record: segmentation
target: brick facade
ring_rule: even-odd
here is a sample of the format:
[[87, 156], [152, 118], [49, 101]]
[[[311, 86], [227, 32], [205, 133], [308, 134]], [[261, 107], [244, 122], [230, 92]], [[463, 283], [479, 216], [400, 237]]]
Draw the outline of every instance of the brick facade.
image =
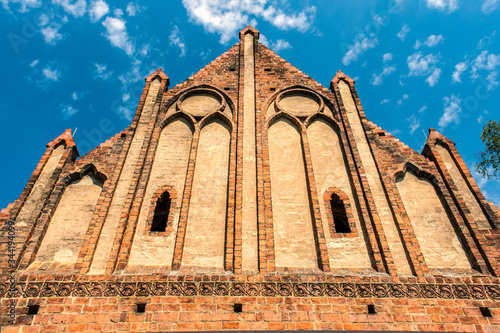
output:
[[[148, 77], [135, 115], [130, 126], [80, 158], [69, 129], [50, 143], [20, 197], [0, 213], [0, 268], [1, 326], [10, 332], [103, 331], [284, 330], [392, 330], [492, 332], [500, 331], [500, 216], [498, 208], [487, 202], [452, 142], [432, 128], [422, 154], [416, 152], [367, 119], [352, 79], [338, 71], [328, 90], [258, 42], [259, 32], [250, 26], [240, 32], [240, 42], [188, 79], [169, 90], [169, 78], [159, 69]], [[199, 160], [200, 136], [214, 122], [229, 132], [226, 216], [222, 242], [221, 267], [184, 267], [192, 204], [193, 184], [198, 171], [207, 166]], [[309, 254], [316, 259], [314, 268], [284, 263], [278, 245], [279, 226], [276, 191], [271, 165], [273, 139], [269, 129], [278, 122], [286, 122], [300, 141], [301, 165], [304, 176], [313, 238]], [[104, 183], [75, 262], [36, 262], [37, 255], [66, 187], [90, 170]], [[399, 184], [408, 172], [434, 189], [453, 231], [468, 267], [430, 267], [425, 249], [427, 245], [409, 211], [411, 203], [405, 200]], [[192, 129], [183, 189], [173, 188], [168, 182], [154, 189], [152, 198], [146, 195], [162, 131], [169, 123], [184, 120]], [[320, 192], [318, 165], [311, 148], [316, 144], [311, 140], [308, 130], [318, 120], [337, 133], [350, 191], [338, 188], [334, 182]], [[250, 84], [244, 67], [254, 63], [252, 83], [255, 127], [256, 213], [254, 243], [247, 230], [249, 218], [243, 211], [246, 200], [243, 183], [245, 168], [245, 112], [252, 112], [244, 95]], [[128, 264], [139, 236], [148, 241], [163, 240], [172, 244], [171, 263], [167, 266], [155, 265], [153, 257], [164, 253], [151, 253], [142, 266]], [[112, 217], [112, 203], [118, 196], [118, 184], [124, 188], [123, 202], [102, 273], [92, 273], [103, 230]], [[336, 269], [334, 246], [355, 239], [362, 239], [370, 267], [356, 267], [356, 262]], [[170, 194], [171, 204], [166, 230], [161, 232], [150, 231], [157, 200], [166, 191]], [[351, 233], [336, 233], [330, 202], [333, 193], [343, 202]], [[466, 197], [452, 178], [449, 162], [445, 163], [436, 144], [445, 147], [469, 192]], [[247, 244], [255, 244], [257, 273], [245, 272], [244, 251]], [[285, 98], [309, 105], [317, 105], [317, 110], [304, 114], [282, 107]], [[44, 187], [31, 206], [26, 223], [19, 221], [19, 215], [43, 177]], [[479, 227], [468, 200], [473, 197], [488, 222], [488, 227]], [[204, 114], [188, 100], [193, 96], [206, 104], [219, 103], [220, 107]], [[55, 149], [63, 144], [64, 150], [53, 171], [45, 168]], [[411, 274], [398, 274], [398, 260], [406, 262]], [[145, 227], [139, 227], [142, 207], [147, 207]], [[390, 212], [381, 212], [380, 198], [386, 201]], [[394, 238], [401, 245], [402, 253], [394, 253]], [[253, 62], [247, 62], [248, 50], [253, 50]], [[354, 116], [361, 125], [362, 136], [353, 120]], [[387, 226], [387, 213], [393, 222], [391, 230]], [[131, 177], [123, 183], [127, 167]], [[236, 311], [235, 304], [242, 304], [242, 312]], [[140, 312], [138, 304], [145, 304], [145, 312]], [[326, 211], [327, 221], [323, 221], [322, 208]], [[345, 84], [352, 102], [346, 99]]]

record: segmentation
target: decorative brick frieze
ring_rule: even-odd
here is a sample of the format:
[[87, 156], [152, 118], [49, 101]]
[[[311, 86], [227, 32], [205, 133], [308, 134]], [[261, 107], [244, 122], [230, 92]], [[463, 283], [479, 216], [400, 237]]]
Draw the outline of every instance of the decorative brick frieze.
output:
[[[336, 297], [361, 298], [436, 299], [449, 299], [500, 300], [500, 287], [495, 284], [421, 284], [342, 282], [265, 282], [261, 283], [218, 281], [195, 281], [183, 282], [164, 280], [152, 281], [122, 281], [70, 282], [54, 281], [17, 283], [16, 287], [19, 293], [15, 297], [32, 298], [71, 297], [144, 297], [167, 296], [184, 296], [188, 297], [203, 296], [233, 296], [296, 297]], [[9, 284], [0, 284], [0, 298], [8, 297]]]

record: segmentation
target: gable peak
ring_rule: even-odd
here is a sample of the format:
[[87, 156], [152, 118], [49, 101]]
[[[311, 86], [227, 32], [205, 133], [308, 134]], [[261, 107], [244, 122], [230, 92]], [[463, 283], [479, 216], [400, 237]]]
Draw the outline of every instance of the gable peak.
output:
[[455, 145], [455, 143], [449, 139], [444, 135], [439, 132], [434, 128], [430, 128], [429, 130], [429, 134], [427, 139], [426, 144], [434, 143], [438, 139], [442, 142], [446, 143], [448, 145]]
[[166, 80], [166, 86], [170, 86], [168, 85], [170, 84], [168, 76], [163, 72], [162, 68], [159, 68], [156, 70], [147, 77], [145, 78], [146, 82], [151, 82], [157, 77], [159, 77], [161, 81]]
[[337, 83], [342, 79], [346, 81], [351, 84], [354, 84], [355, 81], [347, 75], [340, 70], [338, 70], [335, 76], [332, 80], [331, 83]]
[[250, 25], [244, 28], [244, 29], [240, 31], [239, 36], [240, 40], [246, 35], [244, 34], [250, 33], [254, 36], [256, 40], [258, 40], [260, 35], [260, 32], [256, 29]]
[[57, 145], [62, 141], [65, 141], [65, 144], [68, 146], [76, 146], [76, 145], [73, 138], [72, 131], [71, 129], [66, 129], [65, 132], [64, 132], [46, 145], [48, 147], [53, 147]]

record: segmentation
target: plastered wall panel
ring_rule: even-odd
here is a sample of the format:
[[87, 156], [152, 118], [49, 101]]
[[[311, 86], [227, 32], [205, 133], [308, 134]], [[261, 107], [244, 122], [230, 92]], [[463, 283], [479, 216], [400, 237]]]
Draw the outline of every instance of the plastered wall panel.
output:
[[346, 193], [349, 198], [357, 229], [362, 231], [359, 219], [359, 215], [355, 203], [349, 178], [345, 166], [344, 158], [341, 147], [338, 134], [325, 120], [318, 119], [309, 126], [307, 131], [318, 195], [320, 200], [319, 204], [330, 260], [330, 268], [342, 268], [346, 267], [355, 268], [370, 268], [371, 265], [363, 233], [359, 232], [357, 237], [344, 237], [332, 238], [330, 234], [323, 195], [331, 186], [339, 189]]
[[88, 228], [102, 188], [100, 185], [95, 184], [91, 176], [87, 175], [85, 177], [67, 186], [49, 225], [47, 232], [42, 242], [34, 262], [47, 262], [76, 263], [80, 249]]
[[23, 206], [16, 220], [16, 225], [20, 227], [26, 226], [29, 221], [33, 223], [43, 206], [45, 199], [51, 191], [54, 181], [50, 182], [50, 178], [58, 164], [65, 150], [65, 146], [61, 144], [52, 152], [33, 188], [26, 202]]
[[[156, 190], [163, 186], [167, 185], [173, 187], [179, 198], [182, 198], [186, 176], [187, 167], [192, 139], [192, 130], [191, 126], [187, 120], [180, 118], [169, 124], [162, 130], [156, 151], [150, 177], [140, 213], [138, 225], [134, 239], [131, 255], [128, 264], [131, 265], [142, 265], [170, 267], [172, 262], [176, 231], [179, 219], [180, 207], [173, 207], [175, 213], [172, 233], [166, 237], [153, 235], [144, 235], [146, 223], [152, 202], [151, 199]], [[180, 206], [180, 200], [177, 200], [177, 206]]]
[[224, 270], [224, 264], [225, 231], [227, 210], [227, 196], [230, 140], [230, 133], [228, 125], [218, 119], [203, 127], [200, 135], [188, 217], [184, 251], [183, 250], [182, 267], [197, 268], [209, 270]]
[[146, 133], [147, 128], [152, 116], [156, 97], [159, 91], [161, 83], [157, 78], [151, 83], [139, 121], [139, 123], [136, 130], [118, 181], [116, 186], [108, 213], [100, 235], [90, 270], [90, 274], [101, 274], [105, 272], [123, 210], [137, 162], [140, 154]]
[[338, 85], [354, 137], [370, 188], [383, 228], [398, 274], [408, 275], [412, 274], [398, 230], [390, 209], [375, 161], [368, 142], [355, 104], [348, 84], [341, 80]]
[[479, 228], [490, 228], [490, 225], [488, 221], [474, 195], [471, 191], [466, 181], [463, 177], [455, 162], [446, 148], [439, 144], [435, 146], [444, 162], [447, 169], [460, 194], [464, 200], [472, 215], [476, 223]]
[[282, 118], [272, 125], [268, 130], [269, 142], [270, 168], [274, 231], [276, 262], [276, 267], [308, 268], [312, 269], [318, 267], [312, 224], [312, 219], [306, 180], [300, 134], [294, 125], [287, 120]]
[[463, 249], [440, 199], [437, 194], [435, 189], [431, 182], [427, 179], [418, 177], [411, 172], [407, 172], [404, 177], [397, 180], [397, 186], [427, 265], [431, 268], [470, 268], [470, 265]]

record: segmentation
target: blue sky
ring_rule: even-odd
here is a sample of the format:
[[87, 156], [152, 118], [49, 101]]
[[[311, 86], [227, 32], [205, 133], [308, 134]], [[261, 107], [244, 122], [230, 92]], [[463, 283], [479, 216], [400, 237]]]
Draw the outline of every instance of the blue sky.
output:
[[261, 33], [261, 41], [291, 63], [326, 87], [339, 69], [356, 80], [356, 86], [368, 118], [420, 153], [429, 127], [434, 127], [453, 141], [488, 199], [500, 205], [500, 181], [480, 179], [474, 171], [475, 154], [483, 149], [480, 139], [483, 124], [488, 119], [499, 119], [500, 91], [498, 87], [500, 64], [500, 0], [328, 0], [312, 1], [258, 0], [254, 1], [232, 0], [134, 1], [88, 0], [0, 0], [0, 67], [4, 79], [0, 81], [0, 153], [2, 157], [0, 177], [3, 189], [0, 194], [0, 207], [4, 207], [19, 196], [45, 149], [45, 144], [69, 128], [76, 130], [75, 139], [81, 155], [128, 126], [141, 94], [145, 77], [161, 66], [169, 77], [172, 87], [192, 75], [238, 41], [238, 31], [248, 24], [254, 25]]

